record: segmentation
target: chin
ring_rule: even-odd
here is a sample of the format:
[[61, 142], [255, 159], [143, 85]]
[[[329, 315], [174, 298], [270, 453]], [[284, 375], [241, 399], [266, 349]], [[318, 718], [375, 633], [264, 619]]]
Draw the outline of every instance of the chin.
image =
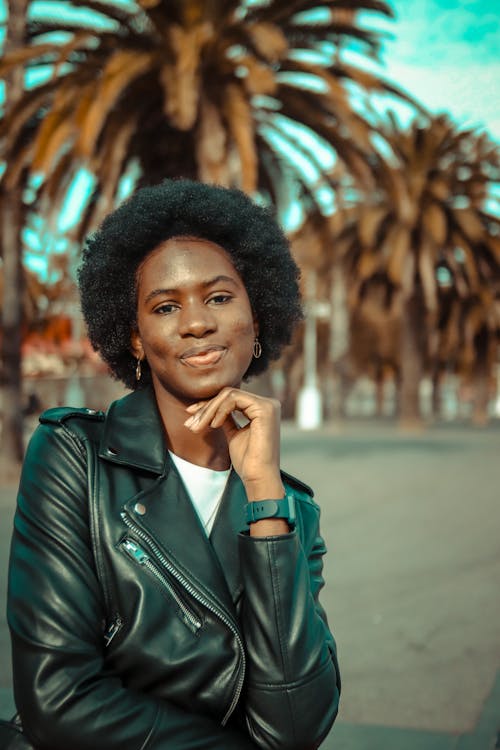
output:
[[160, 383], [163, 390], [171, 394], [179, 400], [188, 404], [208, 400], [216, 396], [224, 387], [240, 387], [242, 380], [242, 376], [230, 375], [225, 376], [220, 373], [205, 373], [202, 377], [194, 378], [184, 378], [181, 388], [176, 388], [172, 382], [166, 382], [160, 379]]
[[198, 388], [193, 388], [193, 391], [196, 391], [198, 400], [207, 400], [216, 396], [224, 387], [234, 387], [238, 388], [241, 384], [242, 378], [218, 378], [212, 382], [200, 383]]

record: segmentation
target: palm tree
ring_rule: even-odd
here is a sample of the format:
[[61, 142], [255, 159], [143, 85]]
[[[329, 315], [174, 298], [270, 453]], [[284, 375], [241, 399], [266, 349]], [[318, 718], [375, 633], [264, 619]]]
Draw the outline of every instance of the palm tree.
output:
[[[375, 75], [344, 61], [335, 51], [353, 39], [371, 57], [378, 56], [380, 36], [356, 20], [361, 10], [392, 16], [390, 5], [383, 0], [329, 0], [322, 4], [324, 20], [314, 17], [316, 4], [306, 0], [272, 0], [245, 4], [239, 0], [143, 0], [120, 6], [108, 0], [69, 0], [67, 7], [80, 10], [80, 17], [32, 18], [27, 22], [28, 44], [5, 56], [0, 68], [2, 76], [22, 65], [41, 82], [29, 89], [0, 125], [1, 155], [8, 165], [1, 181], [8, 187], [28, 183], [35, 194], [34, 205], [45, 214], [59, 209], [75, 172], [85, 165], [94, 176], [94, 190], [74, 234], [78, 239], [120, 199], [124, 179], [135, 166], [139, 184], [156, 182], [167, 176], [183, 176], [237, 186], [252, 194], [259, 189], [277, 201], [278, 185], [291, 177], [301, 182], [306, 193], [312, 192], [297, 163], [304, 159], [317, 174], [335, 183], [317, 152], [317, 139], [322, 139], [357, 178], [370, 180], [371, 135], [376, 127], [362, 108], [373, 91], [410, 98]], [[89, 23], [81, 22], [81, 9], [88, 11]]]
[[[363, 196], [358, 205], [344, 212], [343, 227], [338, 237], [337, 248], [344, 258], [350, 282], [350, 305], [360, 307], [377, 297], [379, 308], [398, 313], [401, 331], [399, 353], [401, 384], [400, 398], [401, 418], [405, 423], [419, 421], [419, 384], [425, 367], [436, 367], [446, 350], [445, 339], [454, 332], [458, 348], [466, 347], [469, 354], [475, 347], [491, 356], [491, 347], [479, 344], [483, 337], [494, 336], [500, 329], [498, 302], [500, 295], [500, 223], [497, 212], [488, 207], [495, 201], [492, 187], [500, 181], [500, 150], [486, 135], [458, 129], [444, 116], [437, 116], [427, 124], [415, 120], [407, 130], [401, 130], [393, 120], [385, 130], [386, 143], [391, 143], [392, 152], [384, 157], [377, 153], [373, 168], [377, 175], [377, 189]], [[450, 304], [449, 287], [453, 288], [453, 304]]]
[[[14, 186], [9, 190], [2, 181], [0, 187], [0, 231], [2, 251], [2, 275], [3, 279], [2, 310], [2, 328], [1, 347], [2, 363], [1, 380], [3, 393], [1, 443], [1, 454], [4, 460], [2, 470], [4, 477], [8, 474], [11, 466], [20, 460], [23, 454], [23, 437], [21, 376], [21, 329], [23, 314], [24, 284], [20, 247], [20, 235], [23, 219], [21, 193], [23, 188], [19, 185]], [[10, 8], [5, 45], [6, 54], [21, 47], [25, 41], [25, 23], [27, 0], [19, 0]], [[6, 89], [5, 94], [4, 116], [7, 120], [23, 95], [23, 83], [22, 70], [12, 69], [5, 78]]]
[[500, 338], [500, 293], [498, 280], [496, 286], [484, 287], [477, 293], [464, 297], [445, 279], [442, 291], [437, 336], [438, 343], [434, 372], [435, 385], [434, 392], [436, 402], [435, 411], [439, 410], [439, 377], [450, 362], [465, 384], [472, 390], [473, 396], [472, 421], [480, 426], [488, 422], [488, 408], [495, 367], [498, 361]]
[[[186, 176], [240, 187], [251, 194], [260, 191], [277, 203], [283, 181], [295, 179], [312, 201], [315, 196], [310, 180], [336, 184], [335, 172], [325, 165], [317, 145], [320, 140], [356, 179], [371, 180], [371, 136], [377, 129], [367, 103], [372, 92], [413, 100], [380, 77], [344, 60], [343, 49], [354, 41], [366, 57], [378, 58], [380, 35], [358, 21], [361, 10], [392, 17], [391, 6], [384, 0], [326, 0], [319, 11], [310, 0], [153, 0], [119, 3], [109, 0], [68, 0], [64, 15], [34, 9], [26, 20], [26, 1], [10, 3], [10, 19], [21, 17], [26, 21], [26, 34], [11, 37], [0, 65], [0, 76], [26, 75], [27, 87], [4, 112], [0, 127], [0, 159], [6, 167], [0, 177], [2, 211], [17, 192], [29, 196], [29, 209], [55, 221], [76, 174], [87, 168], [93, 186], [73, 230], [72, 240], [78, 242], [125, 194], [131, 186], [157, 182], [167, 176]], [[307, 179], [299, 163], [306, 164], [315, 176]], [[28, 208], [18, 200], [22, 225]], [[4, 247], [9, 226], [2, 228]]]

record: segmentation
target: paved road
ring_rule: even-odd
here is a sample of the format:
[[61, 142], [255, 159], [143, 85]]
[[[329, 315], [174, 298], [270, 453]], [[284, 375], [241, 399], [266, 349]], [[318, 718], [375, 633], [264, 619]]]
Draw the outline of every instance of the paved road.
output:
[[[352, 424], [305, 434], [288, 425], [283, 430], [283, 467], [313, 485], [322, 508], [322, 530], [330, 548], [326, 563], [327, 584], [323, 598], [338, 644], [344, 684], [340, 717], [322, 748], [331, 750], [494, 750], [500, 725], [500, 424], [482, 431], [469, 428], [435, 427], [420, 435], [406, 435], [385, 424]], [[5, 575], [14, 491], [6, 488], [0, 491], [0, 600], [5, 601]], [[6, 715], [12, 705], [7, 633], [3, 613], [0, 622], [0, 715]]]

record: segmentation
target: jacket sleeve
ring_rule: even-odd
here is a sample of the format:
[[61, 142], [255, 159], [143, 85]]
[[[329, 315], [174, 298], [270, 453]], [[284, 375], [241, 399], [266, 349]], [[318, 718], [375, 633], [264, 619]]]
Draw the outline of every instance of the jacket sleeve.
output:
[[103, 658], [103, 627], [104, 607], [92, 557], [87, 505], [87, 478], [85, 449], [65, 427], [40, 425], [32, 438], [24, 464], [19, 491], [9, 567], [8, 618], [12, 642], [15, 699], [27, 738], [40, 750], [93, 750], [104, 747], [108, 750], [164, 750], [173, 746], [178, 750], [229, 750], [236, 747], [248, 750], [255, 747], [246, 734], [219, 725], [209, 718], [190, 714], [170, 703], [126, 689], [118, 676], [106, 670]]
[[248, 730], [255, 743], [267, 750], [313, 750], [324, 740], [337, 715], [340, 690], [340, 680], [334, 639], [328, 627], [325, 613], [318, 600], [319, 591], [323, 587], [322, 558], [327, 549], [319, 533], [319, 507], [311, 501], [300, 504], [308, 517], [302, 527], [307, 530], [307, 536], [294, 532], [282, 536], [258, 538], [240, 534], [240, 559], [244, 590], [242, 623], [248, 658], [247, 686], [245, 710]]

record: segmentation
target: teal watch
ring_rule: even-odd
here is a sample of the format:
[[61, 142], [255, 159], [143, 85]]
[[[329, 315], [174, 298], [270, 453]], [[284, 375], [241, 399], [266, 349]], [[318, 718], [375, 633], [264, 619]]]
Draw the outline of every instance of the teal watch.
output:
[[245, 518], [247, 525], [263, 519], [276, 518], [280, 518], [286, 520], [291, 529], [295, 529], [296, 521], [295, 500], [293, 495], [287, 494], [283, 499], [270, 499], [248, 502], [245, 506]]

